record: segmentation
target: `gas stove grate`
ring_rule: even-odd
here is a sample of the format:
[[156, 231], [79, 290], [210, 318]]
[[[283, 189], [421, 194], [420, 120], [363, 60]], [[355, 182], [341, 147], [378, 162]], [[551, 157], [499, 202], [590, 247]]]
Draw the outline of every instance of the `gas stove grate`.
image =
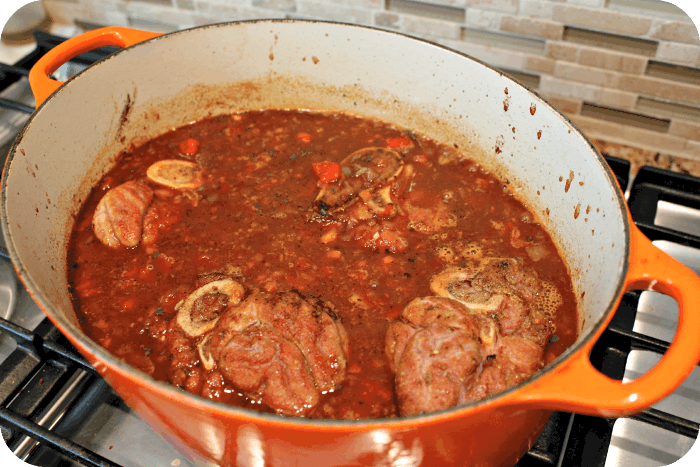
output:
[[85, 410], [90, 398], [96, 397], [95, 390], [90, 391], [97, 380], [102, 391], [106, 383], [97, 377], [93, 369], [75, 350], [48, 319], [44, 319], [35, 332], [31, 332], [4, 319], [0, 319], [0, 333], [10, 336], [16, 341], [17, 347], [0, 366], [0, 424], [4, 441], [21, 457], [31, 454], [39, 442], [72, 459], [90, 467], [104, 466], [117, 467], [111, 461], [76, 444], [60, 433], [62, 427], [66, 426]]
[[[113, 462], [71, 441], [71, 436], [97, 404], [105, 399], [120, 400], [50, 322], [45, 318], [33, 332], [0, 318], [0, 337], [5, 334], [15, 340], [17, 347], [0, 366], [0, 422], [4, 441], [33, 465], [119, 466]], [[615, 420], [560, 412], [556, 412], [551, 417], [541, 436], [530, 451], [517, 463], [517, 467], [531, 467], [604, 466]], [[644, 166], [633, 182], [629, 203], [634, 221], [651, 240], [663, 239], [700, 249], [700, 237], [656, 225], [656, 203], [660, 200], [672, 201], [688, 208], [700, 209], [700, 181], [693, 178]], [[666, 341], [632, 331], [640, 294], [632, 291], [624, 295], [616, 314], [591, 354], [591, 360], [595, 367], [611, 378], [622, 380], [628, 355], [633, 350], [649, 350], [662, 355], [669, 346]], [[66, 39], [44, 33], [36, 33], [37, 49], [13, 66], [0, 64], [0, 91], [26, 76], [30, 67], [48, 50]], [[654, 409], [648, 409], [632, 418], [690, 438], [698, 438], [698, 423]], [[623, 191], [627, 191], [630, 180], [630, 163], [607, 155], [606, 160], [613, 170]], [[73, 61], [80, 65], [88, 65], [110, 54], [114, 49], [107, 48], [85, 53]], [[0, 98], [0, 108], [31, 114], [34, 109], [28, 104]], [[0, 247], [0, 260], [10, 261], [7, 251]]]

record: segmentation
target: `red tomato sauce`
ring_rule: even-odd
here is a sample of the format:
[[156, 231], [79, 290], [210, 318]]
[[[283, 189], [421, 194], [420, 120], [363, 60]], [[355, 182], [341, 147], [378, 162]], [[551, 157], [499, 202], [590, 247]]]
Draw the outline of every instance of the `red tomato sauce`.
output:
[[[548, 362], [577, 339], [577, 307], [568, 270], [549, 234], [503, 182], [455, 148], [384, 122], [345, 114], [287, 110], [263, 110], [211, 118], [175, 130], [122, 154], [117, 165], [97, 184], [81, 210], [70, 239], [67, 278], [75, 311], [84, 333], [115, 356], [156, 378], [203, 397], [260, 411], [274, 411], [260, 398], [237, 387], [215, 370], [206, 370], [196, 352], [195, 341], [176, 331], [176, 305], [200, 286], [203, 275], [216, 274], [234, 279], [247, 290], [270, 294], [294, 291], [305, 297], [331, 304], [347, 335], [348, 351], [345, 380], [331, 391], [324, 391], [318, 404], [303, 414], [308, 417], [355, 419], [399, 416], [394, 374], [385, 350], [387, 330], [413, 298], [431, 296], [430, 278], [449, 267], [461, 268], [483, 257], [520, 258], [524, 267], [533, 269], [541, 281], [554, 287], [561, 298], [559, 306], [548, 317], [553, 336], [544, 350]], [[108, 190], [130, 181], [146, 180], [147, 167], [163, 159], [191, 161], [201, 169], [202, 181], [198, 188], [183, 190], [150, 183], [153, 195], [140, 243], [133, 247], [109, 247], [99, 241], [93, 229], [93, 212]], [[342, 161], [363, 148], [385, 148], [398, 154], [403, 169], [391, 184], [390, 201], [379, 199], [376, 190], [362, 186], [353, 193], [352, 203], [330, 206], [318, 193], [342, 182]], [[378, 160], [377, 167], [386, 167], [387, 161]]]

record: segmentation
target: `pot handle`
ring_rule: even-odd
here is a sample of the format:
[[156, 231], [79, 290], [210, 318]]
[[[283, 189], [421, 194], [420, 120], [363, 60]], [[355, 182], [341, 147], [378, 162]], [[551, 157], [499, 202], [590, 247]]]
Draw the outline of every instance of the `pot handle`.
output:
[[603, 417], [621, 417], [640, 412], [673, 392], [694, 369], [700, 360], [700, 339], [697, 334], [700, 327], [700, 302], [696, 299], [700, 286], [700, 278], [691, 270], [654, 246], [630, 220], [631, 230], [631, 247], [630, 264], [625, 283], [625, 291], [638, 290], [656, 291], [670, 296], [678, 302], [679, 308], [677, 331], [671, 344], [658, 364], [639, 378], [626, 384], [603, 375], [590, 362], [589, 355], [603, 329], [581, 349], [557, 367], [513, 394], [513, 402], [533, 402], [542, 407]]
[[65, 82], [49, 78], [59, 67], [71, 59], [81, 54], [94, 49], [107, 46], [114, 46], [122, 48], [126, 48], [137, 43], [162, 35], [162, 33], [156, 33], [121, 27], [106, 27], [84, 33], [69, 39], [53, 48], [37, 61], [29, 73], [29, 82], [36, 101], [36, 108]]

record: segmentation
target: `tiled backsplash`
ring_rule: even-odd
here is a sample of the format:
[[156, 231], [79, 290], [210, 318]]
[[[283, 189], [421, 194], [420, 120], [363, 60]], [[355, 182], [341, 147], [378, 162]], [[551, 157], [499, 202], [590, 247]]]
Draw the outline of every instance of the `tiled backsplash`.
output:
[[504, 70], [541, 94], [571, 118], [588, 136], [700, 161], [700, 45], [697, 28], [681, 9], [659, 0], [252, 0], [44, 0], [45, 8], [54, 21], [90, 28], [107, 25], [120, 25], [165, 32], [219, 22], [264, 18], [296, 18], [340, 21], [385, 28], [429, 40], [465, 53]]

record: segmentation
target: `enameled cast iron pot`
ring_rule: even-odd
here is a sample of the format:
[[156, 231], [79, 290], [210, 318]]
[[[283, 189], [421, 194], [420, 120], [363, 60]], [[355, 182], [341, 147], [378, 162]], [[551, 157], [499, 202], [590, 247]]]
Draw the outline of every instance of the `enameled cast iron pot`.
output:
[[[696, 299], [700, 278], [656, 248], [633, 226], [623, 197], [603, 158], [568, 120], [538, 96], [496, 70], [455, 51], [395, 33], [337, 23], [293, 21], [256, 21], [208, 26], [161, 36], [123, 28], [107, 28], [80, 35], [53, 49], [32, 70], [29, 81], [40, 106], [18, 136], [2, 175], [2, 230], [17, 273], [41, 308], [134, 411], [190, 458], [203, 465], [278, 466], [435, 465], [512, 466], [535, 441], [553, 409], [610, 417], [636, 413], [672, 392], [700, 360], [700, 302]], [[380, 117], [456, 145], [501, 176], [552, 232], [570, 266], [580, 307], [580, 336], [575, 345], [528, 382], [480, 402], [424, 416], [368, 421], [314, 421], [254, 413], [198, 398], [125, 365], [85, 336], [76, 323], [66, 284], [66, 243], [73, 219], [91, 186], [113, 165], [120, 151], [171, 129], [205, 117], [238, 110], [273, 107], [336, 109]], [[655, 290], [674, 297], [679, 303], [678, 334], [660, 363], [648, 373], [627, 385], [596, 372], [589, 361], [589, 352], [613, 314], [624, 291], [636, 289]], [[69, 58], [91, 49], [107, 45], [125, 48], [62, 84], [47, 77]]]

